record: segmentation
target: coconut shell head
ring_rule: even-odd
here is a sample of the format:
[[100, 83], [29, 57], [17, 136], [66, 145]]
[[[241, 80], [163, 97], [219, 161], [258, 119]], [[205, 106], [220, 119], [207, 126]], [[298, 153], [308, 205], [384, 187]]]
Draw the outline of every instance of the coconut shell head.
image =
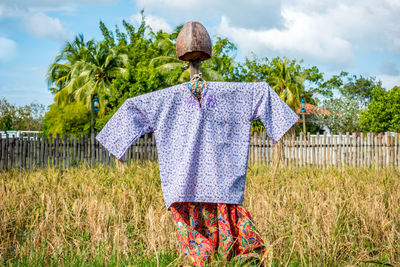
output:
[[212, 54], [212, 45], [210, 37], [207, 31], [204, 26], [200, 23], [191, 21], [184, 24], [177, 38], [176, 45], [176, 52], [177, 56], [180, 60], [187, 61], [198, 59], [202, 61], [206, 60], [210, 58]]

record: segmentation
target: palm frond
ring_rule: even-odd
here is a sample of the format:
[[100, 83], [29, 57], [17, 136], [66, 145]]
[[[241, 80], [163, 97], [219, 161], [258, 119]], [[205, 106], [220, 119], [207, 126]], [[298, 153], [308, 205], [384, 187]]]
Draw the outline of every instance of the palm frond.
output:
[[164, 73], [178, 68], [182, 68], [183, 64], [181, 63], [167, 63], [162, 65], [158, 67], [157, 66], [157, 70], [162, 73]]
[[186, 82], [190, 80], [190, 73], [189, 69], [187, 69], [183, 71], [180, 76], [178, 80], [181, 83]]
[[202, 75], [205, 80], [210, 81], [223, 81], [224, 79], [218, 72], [211, 69], [205, 68], [203, 69], [202, 70]]
[[181, 63], [182, 65], [182, 61], [181, 61], [175, 57], [167, 56], [160, 56], [155, 58], [154, 58], [150, 60], [149, 64], [152, 66], [159, 66], [170, 63]]

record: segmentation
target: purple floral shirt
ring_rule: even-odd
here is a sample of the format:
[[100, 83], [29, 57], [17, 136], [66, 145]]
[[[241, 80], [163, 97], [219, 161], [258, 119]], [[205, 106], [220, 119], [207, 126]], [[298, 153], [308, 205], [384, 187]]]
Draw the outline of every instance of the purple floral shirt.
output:
[[126, 150], [142, 135], [154, 131], [157, 148], [162, 190], [166, 207], [168, 211], [173, 202], [202, 202], [242, 204], [244, 194], [250, 139], [251, 121], [259, 118], [263, 122], [268, 136], [275, 143], [292, 127], [299, 117], [276, 93], [266, 82], [249, 83], [243, 82], [208, 82], [208, 86], [202, 92], [201, 109], [198, 101], [185, 83], [180, 84], [127, 99], [110, 119], [95, 138], [112, 154], [120, 160], [124, 160]]

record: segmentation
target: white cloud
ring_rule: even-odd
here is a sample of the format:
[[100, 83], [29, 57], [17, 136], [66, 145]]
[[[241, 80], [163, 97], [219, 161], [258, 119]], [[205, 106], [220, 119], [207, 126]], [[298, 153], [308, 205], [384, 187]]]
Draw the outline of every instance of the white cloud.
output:
[[67, 1], [63, 0], [2, 0], [2, 1], [5, 5], [9, 5], [15, 7], [22, 8], [43, 7], [48, 7], [63, 6], [67, 3], [66, 2], [70, 3], [85, 4], [105, 4], [116, 3], [119, 1], [117, 0], [71, 0]]
[[2, 37], [0, 37], [0, 62], [2, 61], [6, 61], [10, 60], [16, 56], [17, 52], [17, 47], [16, 43], [12, 40]]
[[399, 86], [400, 88], [400, 75], [395, 76], [393, 75], [379, 75], [375, 78], [382, 81], [382, 85], [386, 90], [390, 90], [391, 89], [395, 86]]
[[64, 41], [64, 40], [69, 38], [71, 36], [66, 31], [62, 25], [60, 20], [57, 18], [50, 17], [45, 14], [41, 12], [39, 13], [29, 14], [29, 13], [24, 16], [23, 21], [25, 29], [32, 34], [37, 37], [42, 38], [47, 38]]
[[[166, 21], [165, 19], [152, 15], [145, 15], [145, 18], [146, 24], [150, 26], [154, 32], [156, 32], [161, 29], [162, 30], [167, 32], [171, 32], [173, 29]], [[142, 18], [140, 13], [138, 13], [131, 16], [130, 19], [131, 22], [134, 23], [140, 24]]]
[[285, 55], [296, 58], [302, 58], [313, 64], [320, 64], [328, 70], [335, 70], [348, 69], [356, 66], [356, 56], [384, 52], [390, 52], [400, 56], [400, 28], [397, 23], [400, 12], [400, 0], [381, 0], [378, 5], [375, 0], [355, 0], [351, 1], [343, 0], [285, 0], [273, 1], [251, 0], [247, 1], [231, 0], [212, 1], [208, 0], [136, 0], [136, 8], [145, 8], [145, 13], [161, 14], [172, 26], [192, 20], [196, 20], [204, 24], [210, 32], [226, 36], [238, 44], [240, 54], [247, 55], [252, 51], [256, 52], [259, 56], [268, 56]]
[[[16, 19], [22, 26], [26, 31], [36, 37], [42, 38], [46, 38], [59, 41], [64, 41], [72, 38], [72, 33], [66, 31], [60, 19], [53, 17], [49, 16], [41, 10], [46, 10], [46, 8], [29, 7], [29, 5], [23, 7], [18, 5], [25, 1], [16, 1], [15, 5], [11, 5], [11, 4], [0, 6], [0, 13], [3, 9], [3, 17], [8, 18]], [[47, 1], [39, 1], [41, 4]]]
[[218, 33], [231, 38], [247, 53], [254, 52], [259, 55], [262, 54], [279, 54], [297, 58], [309, 59], [315, 62], [344, 66], [348, 66], [353, 63], [354, 57], [351, 45], [349, 42], [329, 32], [320, 31], [319, 27], [314, 26], [315, 21], [306, 15], [289, 10], [287, 10], [282, 14], [285, 19], [285, 29], [281, 30], [275, 28], [273, 29], [257, 31], [255, 30], [231, 26], [228, 19], [223, 16], [220, 25], [218, 29]]
[[400, 29], [397, 22], [400, 11], [400, 1], [396, 0], [381, 0], [378, 5], [375, 0], [355, 0], [351, 1], [343, 0], [330, 0], [326, 1], [314, 0], [288, 0], [283, 2], [283, 9], [294, 10], [307, 16], [313, 19], [316, 27], [320, 27], [320, 31], [328, 31], [340, 37], [353, 43], [356, 49], [390, 50], [400, 52]]
[[180, 0], [139, 0], [135, 2], [138, 9], [144, 8], [146, 12], [161, 14], [170, 21], [176, 24], [182, 24], [188, 21], [198, 21], [202, 23], [210, 23], [210, 21], [218, 22], [222, 14], [229, 18], [232, 25], [255, 29], [264, 29], [267, 27], [277, 27], [281, 25], [281, 1], [245, 0], [247, 1], [237, 0], [222, 0], [218, 1], [212, 0], [188, 0], [184, 1]]
[[217, 29], [218, 33], [230, 38], [239, 45], [239, 49], [245, 55], [252, 51], [261, 56], [267, 56], [284, 55], [296, 58], [301, 58], [314, 64], [322, 64], [330, 70], [347, 68], [355, 66], [355, 53], [370, 53], [391, 51], [395, 53], [400, 53], [400, 28], [397, 23], [400, 12], [400, 0], [382, 0], [378, 6], [374, 0], [356, 0], [351, 2], [343, 0], [328, 1], [312, 0], [285, 0], [281, 4], [282, 27], [277, 26], [259, 30], [254, 27], [236, 26], [232, 21], [231, 17], [222, 15], [220, 24]]
[[48, 12], [55, 12], [72, 13], [80, 6], [90, 4], [109, 4], [116, 3], [120, 0], [71, 0], [67, 1], [63, 0], [2, 0], [0, 7], [0, 17], [13, 18], [19, 19], [24, 29], [33, 35], [40, 38], [46, 38], [59, 41], [64, 41], [73, 37], [73, 34], [65, 29], [60, 19], [46, 14]]
[[203, 1], [197, 0], [147, 0], [138, 0], [136, 4], [138, 5], [136, 6], [155, 9], [158, 7], [159, 9], [166, 8], [173, 10], [173, 9], [186, 10], [200, 8], [201, 6], [201, 2]]

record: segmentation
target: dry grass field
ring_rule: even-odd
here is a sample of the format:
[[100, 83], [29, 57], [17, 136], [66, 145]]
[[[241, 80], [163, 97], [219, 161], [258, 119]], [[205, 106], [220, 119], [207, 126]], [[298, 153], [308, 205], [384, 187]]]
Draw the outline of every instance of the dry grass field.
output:
[[[52, 168], [34, 171], [13, 170], [0, 173], [0, 265], [38, 266], [180, 266], [185, 263], [179, 256], [179, 245], [171, 216], [164, 206], [157, 163], [146, 161], [146, 165], [126, 165], [124, 172], [111, 168], [101, 166], [93, 169], [73, 168], [64, 171]], [[273, 175], [270, 167], [255, 165], [248, 167], [244, 206], [249, 209], [264, 240], [268, 247], [267, 266], [400, 266], [400, 171], [393, 169], [382, 169], [378, 170], [355, 168], [338, 169], [330, 168], [298, 167], [290, 169], [280, 169]], [[230, 266], [235, 264], [216, 261], [209, 266]]]

